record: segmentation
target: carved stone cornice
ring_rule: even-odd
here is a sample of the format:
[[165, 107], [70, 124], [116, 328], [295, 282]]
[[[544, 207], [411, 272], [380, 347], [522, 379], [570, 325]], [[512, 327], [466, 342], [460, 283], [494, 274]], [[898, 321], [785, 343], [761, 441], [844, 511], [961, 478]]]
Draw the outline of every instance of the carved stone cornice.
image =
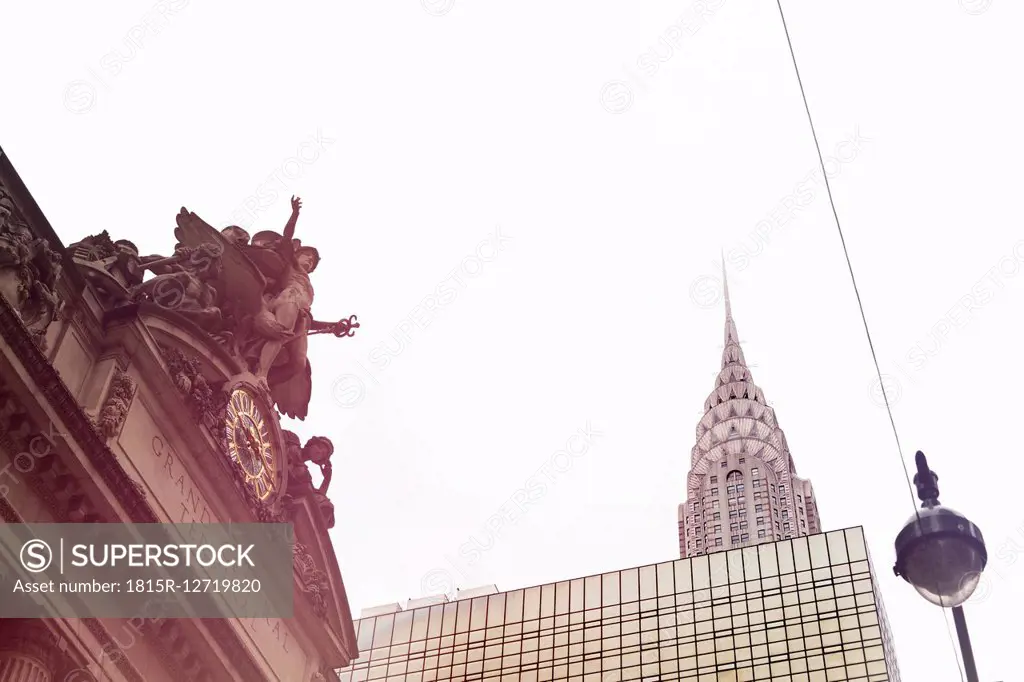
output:
[[101, 519], [79, 478], [70, 471], [63, 460], [56, 456], [56, 439], [63, 436], [52, 431], [45, 435], [33, 420], [19, 399], [0, 378], [0, 442], [11, 455], [13, 471], [12, 480], [19, 485], [26, 481], [38, 496], [57, 517], [76, 522], [93, 522]]
[[74, 441], [78, 443], [109, 489], [119, 493], [119, 502], [132, 519], [143, 518], [153, 518], [155, 523], [155, 515], [143, 496], [137, 491], [131, 479], [83, 409], [63, 381], [59, 373], [25, 333], [9, 303], [0, 297], [0, 336], [20, 360], [33, 379], [41, 397], [54, 409]]

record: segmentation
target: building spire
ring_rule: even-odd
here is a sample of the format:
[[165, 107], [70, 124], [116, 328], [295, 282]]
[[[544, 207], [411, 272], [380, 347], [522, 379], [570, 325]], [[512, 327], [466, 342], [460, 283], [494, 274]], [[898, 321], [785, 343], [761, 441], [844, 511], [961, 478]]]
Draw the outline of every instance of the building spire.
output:
[[723, 285], [723, 290], [727, 321], [732, 319], [730, 298], [729, 295], [727, 279], [727, 274], [725, 265], [724, 248], [722, 251], [722, 271], [723, 275], [722, 279]]
[[[745, 364], [743, 360], [742, 352], [739, 348], [739, 343], [738, 332], [732, 315], [731, 304], [728, 287], [726, 267], [723, 250], [722, 271], [723, 275], [722, 282], [726, 316], [723, 357], [722, 367], [724, 368], [730, 360], [734, 361], [738, 358], [741, 364]], [[730, 346], [734, 346], [734, 350], [730, 350]]]

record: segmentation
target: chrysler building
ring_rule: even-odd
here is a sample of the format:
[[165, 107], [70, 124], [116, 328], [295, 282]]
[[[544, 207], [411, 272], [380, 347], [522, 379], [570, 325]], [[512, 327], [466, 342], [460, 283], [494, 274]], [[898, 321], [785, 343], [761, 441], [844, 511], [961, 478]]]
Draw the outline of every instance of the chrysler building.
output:
[[772, 407], [767, 404], [763, 392], [754, 382], [742, 352], [732, 312], [723, 262], [723, 288], [726, 318], [722, 362], [715, 386], [704, 405], [705, 412], [696, 429], [696, 443], [692, 450], [686, 501], [678, 509], [680, 554], [683, 558], [821, 532], [811, 481], [799, 478], [783, 432]]

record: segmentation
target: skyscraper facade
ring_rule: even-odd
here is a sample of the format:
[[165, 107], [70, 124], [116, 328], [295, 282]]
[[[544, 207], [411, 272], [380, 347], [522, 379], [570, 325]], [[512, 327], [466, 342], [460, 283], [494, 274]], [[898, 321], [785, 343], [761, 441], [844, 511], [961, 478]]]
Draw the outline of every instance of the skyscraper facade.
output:
[[506, 592], [458, 594], [453, 602], [441, 596], [431, 603], [371, 610], [356, 623], [359, 659], [339, 672], [340, 682], [423, 682], [491, 680], [505, 682], [546, 682], [550, 681], [619, 682], [631, 680], [745, 682], [900, 682], [891, 637], [875, 581], [862, 529], [854, 528], [718, 552]]
[[754, 382], [740, 346], [723, 265], [723, 289], [726, 314], [724, 344], [721, 366], [714, 389], [705, 402], [703, 416], [696, 427], [696, 443], [692, 449], [686, 501], [678, 507], [680, 557], [688, 557], [819, 533], [821, 528], [811, 481], [799, 477], [783, 431], [779, 425], [773, 408], [768, 404], [762, 391]]

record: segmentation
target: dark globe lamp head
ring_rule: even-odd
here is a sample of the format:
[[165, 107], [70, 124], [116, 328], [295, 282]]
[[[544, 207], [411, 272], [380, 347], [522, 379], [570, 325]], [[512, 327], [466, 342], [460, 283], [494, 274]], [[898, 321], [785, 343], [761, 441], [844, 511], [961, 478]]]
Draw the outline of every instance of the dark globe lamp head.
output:
[[895, 545], [897, 559], [894, 572], [905, 579], [928, 601], [941, 607], [957, 607], [964, 603], [976, 589], [987, 560], [987, 552], [980, 529], [959, 513], [939, 504], [938, 476], [929, 469], [925, 455], [918, 450], [915, 457], [917, 472], [913, 480], [922, 503], [922, 509], [907, 522], [896, 538]]
[[923, 509], [910, 519], [898, 535], [895, 542], [897, 560], [894, 569], [896, 574], [904, 578], [928, 601], [941, 607], [950, 608], [963, 604], [975, 590], [987, 561], [987, 553], [980, 529], [956, 511], [940, 506]]

